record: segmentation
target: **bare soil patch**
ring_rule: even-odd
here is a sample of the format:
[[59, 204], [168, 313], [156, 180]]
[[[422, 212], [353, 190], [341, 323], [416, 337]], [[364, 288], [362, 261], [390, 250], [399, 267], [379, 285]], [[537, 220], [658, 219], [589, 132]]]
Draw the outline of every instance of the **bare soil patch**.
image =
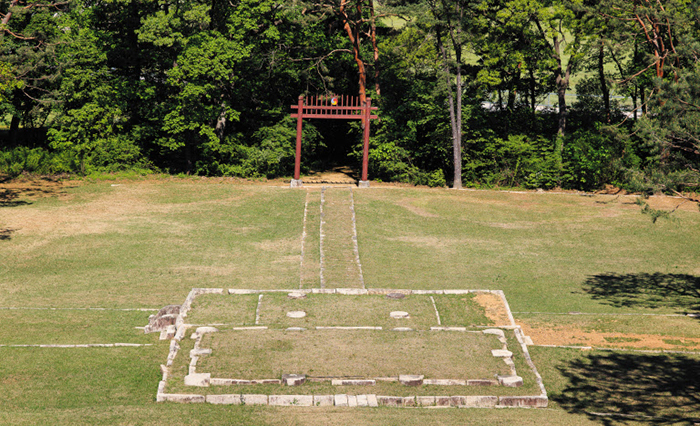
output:
[[628, 333], [610, 333], [590, 331], [585, 331], [578, 327], [567, 325], [548, 327], [534, 327], [522, 320], [516, 320], [517, 324], [521, 326], [525, 334], [533, 339], [535, 345], [583, 346], [618, 348], [648, 349], [693, 351], [700, 350], [700, 339], [694, 338], [673, 338], [668, 336]]
[[477, 293], [474, 298], [475, 303], [476, 302], [484, 308], [486, 317], [490, 319], [497, 326], [511, 326], [509, 318], [502, 299], [497, 295], [490, 293]]

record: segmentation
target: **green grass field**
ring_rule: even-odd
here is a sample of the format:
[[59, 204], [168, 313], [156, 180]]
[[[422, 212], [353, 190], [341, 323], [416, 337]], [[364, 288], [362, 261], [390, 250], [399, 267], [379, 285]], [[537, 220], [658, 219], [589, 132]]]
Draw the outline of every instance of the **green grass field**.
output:
[[[292, 408], [189, 405], [154, 402], [160, 371], [168, 352], [168, 342], [135, 328], [146, 325], [151, 310], [182, 302], [193, 287], [284, 289], [317, 287], [318, 228], [308, 227], [304, 261], [300, 263], [304, 210], [308, 191], [261, 185], [235, 184], [226, 181], [151, 177], [145, 180], [70, 183], [47, 197], [23, 192], [11, 203], [0, 203], [0, 318], [3, 326], [0, 332], [0, 424], [119, 424], [381, 425], [468, 424], [486, 425], [691, 424], [699, 422], [700, 324], [686, 313], [700, 313], [700, 212], [684, 207], [674, 213], [675, 221], [651, 222], [628, 197], [396, 188], [354, 189], [359, 251], [365, 285], [369, 288], [422, 289], [499, 289], [505, 292], [517, 322], [565, 344], [577, 333], [597, 333], [608, 338], [609, 348], [630, 347], [629, 339], [640, 339], [634, 349], [675, 349], [687, 352], [678, 354], [594, 349], [589, 351], [533, 346], [529, 350], [549, 392], [550, 408], [537, 410]], [[98, 348], [60, 348], [14, 347], [10, 345], [119, 343], [149, 344], [153, 346]], [[220, 321], [245, 324], [256, 321], [251, 315], [239, 315], [220, 306], [232, 318]], [[309, 189], [309, 207], [318, 208], [317, 189]], [[318, 210], [308, 210], [307, 224], [318, 220]], [[205, 323], [219, 320], [217, 315], [196, 320]], [[671, 343], [655, 346], [653, 338]], [[268, 320], [284, 324], [271, 313]], [[256, 296], [246, 303], [256, 306]]]

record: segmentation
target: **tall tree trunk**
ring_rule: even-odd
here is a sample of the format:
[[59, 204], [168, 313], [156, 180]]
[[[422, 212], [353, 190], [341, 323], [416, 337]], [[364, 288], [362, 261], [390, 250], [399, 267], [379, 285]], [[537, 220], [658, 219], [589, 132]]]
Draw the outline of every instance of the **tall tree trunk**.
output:
[[555, 55], [557, 63], [556, 76], [556, 86], [557, 90], [559, 111], [558, 112], [558, 136], [563, 137], [566, 133], [567, 116], [566, 93], [569, 83], [571, 68], [571, 58], [568, 63], [566, 69], [563, 69], [562, 64], [561, 47], [560, 45], [561, 41], [559, 37], [554, 37], [553, 42]]
[[[449, 66], [449, 58], [440, 34], [438, 30], [436, 36], [437, 46], [442, 58], [443, 66], [443, 70], [445, 78], [447, 93], [453, 144], [453, 157], [454, 171], [453, 188], [461, 189], [462, 185], [461, 178], [461, 144], [460, 129], [457, 124], [457, 119], [455, 106], [455, 102], [452, 90], [452, 81]], [[459, 147], [459, 156], [456, 154]], [[458, 120], [461, 122], [461, 115]]]
[[603, 98], [605, 115], [606, 117], [606, 122], [610, 125], [611, 118], [610, 94], [605, 75], [604, 68], [604, 49], [605, 45], [604, 40], [601, 33], [600, 42], [598, 56], [598, 72], [600, 84], [601, 89]]
[[370, 23], [370, 34], [372, 43], [374, 58], [374, 75], [375, 91], [378, 96], [381, 94], [381, 91], [379, 79], [379, 52], [376, 35], [376, 22], [374, 6], [374, 0], [367, 0], [370, 8], [370, 14], [371, 18]]
[[[357, 26], [353, 28], [350, 24], [350, 21], [346, 7], [349, 0], [341, 0], [339, 12], [343, 20], [343, 26], [353, 47], [354, 57], [358, 67], [359, 82], [358, 80], [360, 104], [364, 104], [366, 97], [366, 71], [364, 61], [361, 55], [360, 47], [359, 30]], [[361, 17], [361, 3], [356, 4]]]

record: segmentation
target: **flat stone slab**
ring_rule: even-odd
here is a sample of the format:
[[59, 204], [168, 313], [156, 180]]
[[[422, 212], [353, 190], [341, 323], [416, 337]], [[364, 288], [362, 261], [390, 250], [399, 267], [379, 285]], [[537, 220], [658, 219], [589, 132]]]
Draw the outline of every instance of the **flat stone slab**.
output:
[[313, 395], [313, 405], [316, 406], [333, 406], [334, 404], [334, 396], [332, 395]]
[[467, 386], [467, 380], [453, 379], [424, 379], [423, 382], [424, 385], [450, 386]]
[[505, 337], [505, 334], [503, 330], [499, 329], [486, 329], [482, 331], [483, 334], [490, 335], [494, 335], [500, 337]]
[[307, 315], [305, 311], [291, 311], [286, 313], [286, 316], [290, 318], [297, 319], [303, 318]]
[[187, 394], [157, 394], [157, 402], [167, 402], [190, 403], [205, 403], [205, 395]]
[[498, 403], [498, 396], [466, 396], [463, 401], [465, 407], [484, 408], [490, 408], [495, 407]]
[[368, 396], [367, 394], [368, 406], [371, 407], [378, 407], [378, 403], [377, 396], [374, 394], [369, 394]]
[[392, 331], [404, 332], [413, 331], [413, 329], [409, 327], [395, 327], [397, 328], [393, 328]]
[[337, 294], [348, 295], [365, 295], [369, 292], [365, 289], [355, 288], [337, 288], [339, 289], [335, 289], [335, 290]]
[[299, 332], [307, 330], [305, 329], [307, 328], [299, 327], [289, 327], [285, 330], [288, 331], [295, 331]]
[[424, 383], [423, 382], [424, 376], [422, 375], [399, 375], [399, 382], [404, 385], [409, 386], [419, 386]]
[[348, 399], [348, 407], [356, 407], [358, 406], [357, 397], [356, 395], [347, 395]]
[[334, 386], [371, 386], [376, 384], [376, 381], [371, 379], [332, 379], [331, 384]]
[[547, 407], [548, 403], [548, 397], [544, 396], [503, 396], [499, 398], [499, 405], [509, 407], [524, 407], [543, 408]]
[[241, 396], [243, 404], [248, 405], [268, 405], [268, 395], [258, 394], [243, 394]]
[[190, 358], [197, 357], [204, 355], [209, 355], [212, 353], [212, 349], [208, 348], [201, 348], [197, 349], [192, 349], [190, 352]]
[[298, 386], [302, 384], [306, 381], [306, 375], [292, 374], [283, 374], [282, 377], [282, 381], [288, 386]]
[[422, 406], [435, 406], [436, 404], [436, 397], [434, 396], [417, 396], [416, 399], [417, 405]]
[[406, 295], [402, 293], [393, 292], [391, 293], [386, 294], [386, 297], [390, 299], [402, 299], [406, 297]]
[[495, 349], [491, 351], [493, 356], [495, 357], [504, 358], [512, 357], [513, 353], [511, 351], [500, 349]]
[[369, 403], [368, 404], [368, 400], [367, 395], [357, 395], [357, 406], [362, 407], [367, 407]]
[[408, 312], [402, 311], [394, 311], [390, 313], [390, 317], [396, 319], [408, 318], [410, 317]]
[[303, 299], [307, 297], [307, 294], [303, 292], [291, 292], [286, 296], [291, 299]]
[[519, 387], [523, 385], [523, 379], [519, 376], [498, 376], [498, 380], [500, 384], [506, 387]]
[[450, 396], [436, 396], [435, 399], [435, 405], [441, 407], [448, 407], [452, 405], [452, 400]]
[[200, 338], [203, 334], [210, 333], [218, 332], [219, 331], [217, 328], [213, 327], [198, 327], [195, 331], [191, 336], [191, 339], [196, 339]]
[[313, 406], [313, 395], [269, 395], [269, 405], [282, 406]]
[[198, 373], [194, 374], [190, 374], [184, 377], [184, 383], [186, 386], [209, 387], [210, 385], [211, 373]]
[[248, 380], [238, 379], [216, 378], [210, 378], [210, 386], [221, 386], [244, 385], [271, 384], [281, 385], [283, 380], [277, 379], [262, 379]]
[[241, 405], [243, 402], [240, 394], [226, 394], [222, 395], [206, 395], [206, 403], [216, 404], [237, 405]]
[[336, 394], [334, 397], [334, 405], [337, 406], [348, 406], [348, 395], [344, 394]]

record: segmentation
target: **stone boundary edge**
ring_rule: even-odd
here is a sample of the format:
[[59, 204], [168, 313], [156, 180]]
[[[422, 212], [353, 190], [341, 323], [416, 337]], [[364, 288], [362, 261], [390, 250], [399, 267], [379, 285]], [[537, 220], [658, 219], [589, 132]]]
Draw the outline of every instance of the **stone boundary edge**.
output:
[[[532, 369], [541, 392], [539, 396], [430, 396], [408, 397], [375, 396], [378, 405], [401, 407], [486, 407], [490, 408], [505, 407], [518, 407], [545, 408], [548, 404], [547, 392], [542, 379], [529, 354], [525, 337], [520, 327], [515, 322], [504, 292], [500, 290], [479, 290], [469, 289], [427, 290], [338, 288], [334, 289], [317, 288], [311, 289], [258, 290], [250, 289], [193, 288], [185, 299], [175, 323], [176, 332], [172, 338], [166, 366], [161, 364], [162, 379], [159, 383], [156, 399], [157, 402], [203, 403], [221, 404], [226, 395], [166, 394], [164, 392], [170, 368], [180, 348], [178, 343], [183, 337], [190, 326], [184, 322], [195, 298], [203, 294], [238, 295], [243, 294], [286, 293], [297, 292], [317, 294], [365, 295], [363, 294], [378, 295], [393, 293], [400, 293], [411, 295], [490, 293], [499, 296], [503, 302], [511, 325], [503, 328], [512, 328], [521, 347], [528, 366]], [[334, 395], [333, 404], [316, 403], [317, 397], [322, 399], [329, 396], [305, 395], [254, 395], [240, 394], [241, 404], [280, 405], [297, 405], [306, 404], [311, 396], [311, 406], [334, 405], [343, 407], [342, 395], [339, 405]], [[364, 395], [369, 402], [370, 395]], [[354, 398], [357, 403], [357, 396], [349, 396]], [[230, 405], [236, 402], [225, 402]], [[447, 399], [451, 402], [445, 405]], [[434, 403], [429, 402], [434, 398]]]

